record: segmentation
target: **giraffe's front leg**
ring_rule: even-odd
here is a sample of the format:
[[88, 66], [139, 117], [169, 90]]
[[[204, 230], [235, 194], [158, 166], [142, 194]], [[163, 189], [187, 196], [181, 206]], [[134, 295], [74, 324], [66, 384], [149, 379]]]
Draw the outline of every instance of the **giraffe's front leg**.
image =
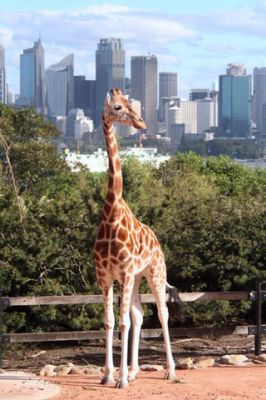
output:
[[121, 337], [122, 335], [121, 346], [121, 361], [118, 381], [116, 385], [117, 388], [123, 388], [128, 386], [128, 367], [127, 363], [128, 349], [128, 339], [130, 324], [130, 308], [131, 298], [133, 287], [134, 281], [134, 277], [130, 276], [126, 276], [125, 279], [126, 284], [121, 284], [121, 298], [120, 315]]
[[104, 375], [101, 381], [101, 384], [112, 384], [115, 382], [114, 379], [113, 350], [113, 333], [115, 321], [114, 317], [113, 308], [113, 283], [109, 281], [109, 284], [103, 288], [104, 306], [105, 321], [106, 337], [106, 351], [105, 370]]

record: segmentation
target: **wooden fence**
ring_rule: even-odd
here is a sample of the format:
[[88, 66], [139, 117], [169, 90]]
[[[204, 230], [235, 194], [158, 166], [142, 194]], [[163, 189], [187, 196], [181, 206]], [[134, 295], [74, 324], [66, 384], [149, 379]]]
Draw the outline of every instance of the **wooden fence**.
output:
[[[46, 305], [53, 306], [58, 305], [99, 304], [103, 303], [102, 295], [80, 295], [58, 296], [20, 297], [2, 297], [0, 292], [0, 369], [2, 365], [2, 348], [8, 343], [36, 342], [53, 341], [81, 340], [100, 339], [105, 338], [105, 331], [81, 331], [59, 332], [33, 333], [9, 333], [3, 334], [3, 314], [6, 308], [12, 307], [29, 306], [41, 306]], [[243, 300], [256, 302], [256, 325], [248, 326], [226, 326], [219, 328], [174, 328], [170, 329], [170, 333], [171, 337], [188, 337], [199, 336], [205, 334], [250, 334], [255, 335], [255, 354], [260, 354], [261, 350], [261, 335], [266, 333], [266, 325], [262, 325], [261, 316], [262, 303], [266, 296], [266, 291], [261, 291], [261, 283], [259, 283], [256, 291], [249, 292], [245, 291], [217, 292], [208, 292], [180, 293], [180, 299], [184, 302], [215, 301], [227, 300], [232, 301], [239, 301]], [[162, 337], [162, 329], [142, 329], [141, 334], [141, 338], [158, 338]], [[144, 304], [151, 304], [155, 303], [154, 297], [150, 294], [141, 294], [141, 302]], [[119, 304], [119, 295], [114, 295], [114, 304]], [[119, 338], [119, 331], [114, 331], [114, 338]]]

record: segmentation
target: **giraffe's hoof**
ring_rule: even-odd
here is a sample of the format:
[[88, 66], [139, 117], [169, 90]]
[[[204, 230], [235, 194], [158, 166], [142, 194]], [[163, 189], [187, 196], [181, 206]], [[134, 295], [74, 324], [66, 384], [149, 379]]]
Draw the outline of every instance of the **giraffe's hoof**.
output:
[[120, 388], [121, 389], [125, 388], [129, 386], [129, 384], [127, 380], [126, 381], [122, 380], [118, 380], [115, 386], [116, 388]]
[[137, 377], [137, 375], [139, 371], [130, 370], [128, 376], [128, 380], [129, 382], [135, 380]]
[[128, 381], [130, 382], [136, 379], [136, 373], [132, 372], [130, 372], [128, 376]]
[[110, 385], [115, 383], [115, 381], [112, 377], [108, 376], [104, 376], [101, 381], [101, 384], [104, 385]]
[[166, 380], [175, 380], [177, 378], [175, 372], [173, 371], [167, 371], [164, 378]]

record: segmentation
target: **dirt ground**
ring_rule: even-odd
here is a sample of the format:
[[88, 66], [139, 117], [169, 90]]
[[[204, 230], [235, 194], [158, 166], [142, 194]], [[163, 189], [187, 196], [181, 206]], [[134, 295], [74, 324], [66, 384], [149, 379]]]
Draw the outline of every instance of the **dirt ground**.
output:
[[99, 384], [99, 378], [94, 376], [88, 377], [73, 376], [49, 378], [49, 382], [59, 383], [61, 387], [61, 394], [53, 398], [53, 400], [134, 400], [142, 399], [161, 400], [172, 400], [176, 399], [189, 400], [266, 400], [266, 366], [253, 366], [251, 367], [214, 367], [202, 369], [186, 370], [178, 371], [178, 376], [183, 378], [183, 383], [176, 383], [163, 380], [163, 372], [141, 372], [138, 379], [130, 383], [130, 387], [123, 389], [118, 389], [108, 386], [103, 386]]
[[[182, 382], [176, 382], [164, 381], [164, 371], [140, 372], [138, 379], [130, 384], [127, 389], [116, 389], [110, 386], [103, 386], [99, 384], [101, 375], [70, 375], [61, 377], [45, 378], [49, 381], [60, 385], [62, 391], [52, 400], [116, 400], [146, 399], [157, 400], [170, 400], [174, 399], [191, 400], [255, 400], [266, 400], [266, 364], [262, 365], [251, 365], [238, 367], [226, 366], [186, 370], [177, 370], [177, 376], [182, 378]], [[10, 346], [4, 354], [4, 368], [39, 373], [41, 368], [46, 364], [52, 364], [57, 365], [71, 363], [82, 366], [91, 365], [103, 366], [105, 353], [104, 341], [91, 342], [51, 344], [33, 345], [22, 345]], [[176, 361], [181, 357], [191, 357], [195, 362], [208, 357], [216, 358], [225, 354], [245, 354], [251, 361], [254, 357], [254, 336], [245, 337], [235, 335], [233, 336], [190, 338], [176, 339], [172, 341], [173, 356]], [[163, 342], [159, 340], [141, 340], [140, 345], [140, 364], [165, 364], [165, 355]], [[114, 345], [114, 364], [119, 367], [120, 355], [120, 344], [118, 340]], [[266, 341], [264, 336], [263, 347], [263, 352], [266, 352]]]

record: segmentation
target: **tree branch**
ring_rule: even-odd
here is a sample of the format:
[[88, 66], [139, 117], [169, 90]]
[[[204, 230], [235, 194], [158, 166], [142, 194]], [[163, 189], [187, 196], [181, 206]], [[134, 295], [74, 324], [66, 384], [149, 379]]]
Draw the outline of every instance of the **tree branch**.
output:
[[9, 155], [9, 152], [11, 148], [11, 144], [8, 144], [1, 130], [0, 131], [0, 139], [4, 148], [6, 160], [8, 165], [10, 175], [14, 191], [19, 212], [20, 218], [20, 223], [22, 223], [24, 218], [22, 206], [19, 196], [18, 190], [15, 177], [13, 170], [13, 169]]

